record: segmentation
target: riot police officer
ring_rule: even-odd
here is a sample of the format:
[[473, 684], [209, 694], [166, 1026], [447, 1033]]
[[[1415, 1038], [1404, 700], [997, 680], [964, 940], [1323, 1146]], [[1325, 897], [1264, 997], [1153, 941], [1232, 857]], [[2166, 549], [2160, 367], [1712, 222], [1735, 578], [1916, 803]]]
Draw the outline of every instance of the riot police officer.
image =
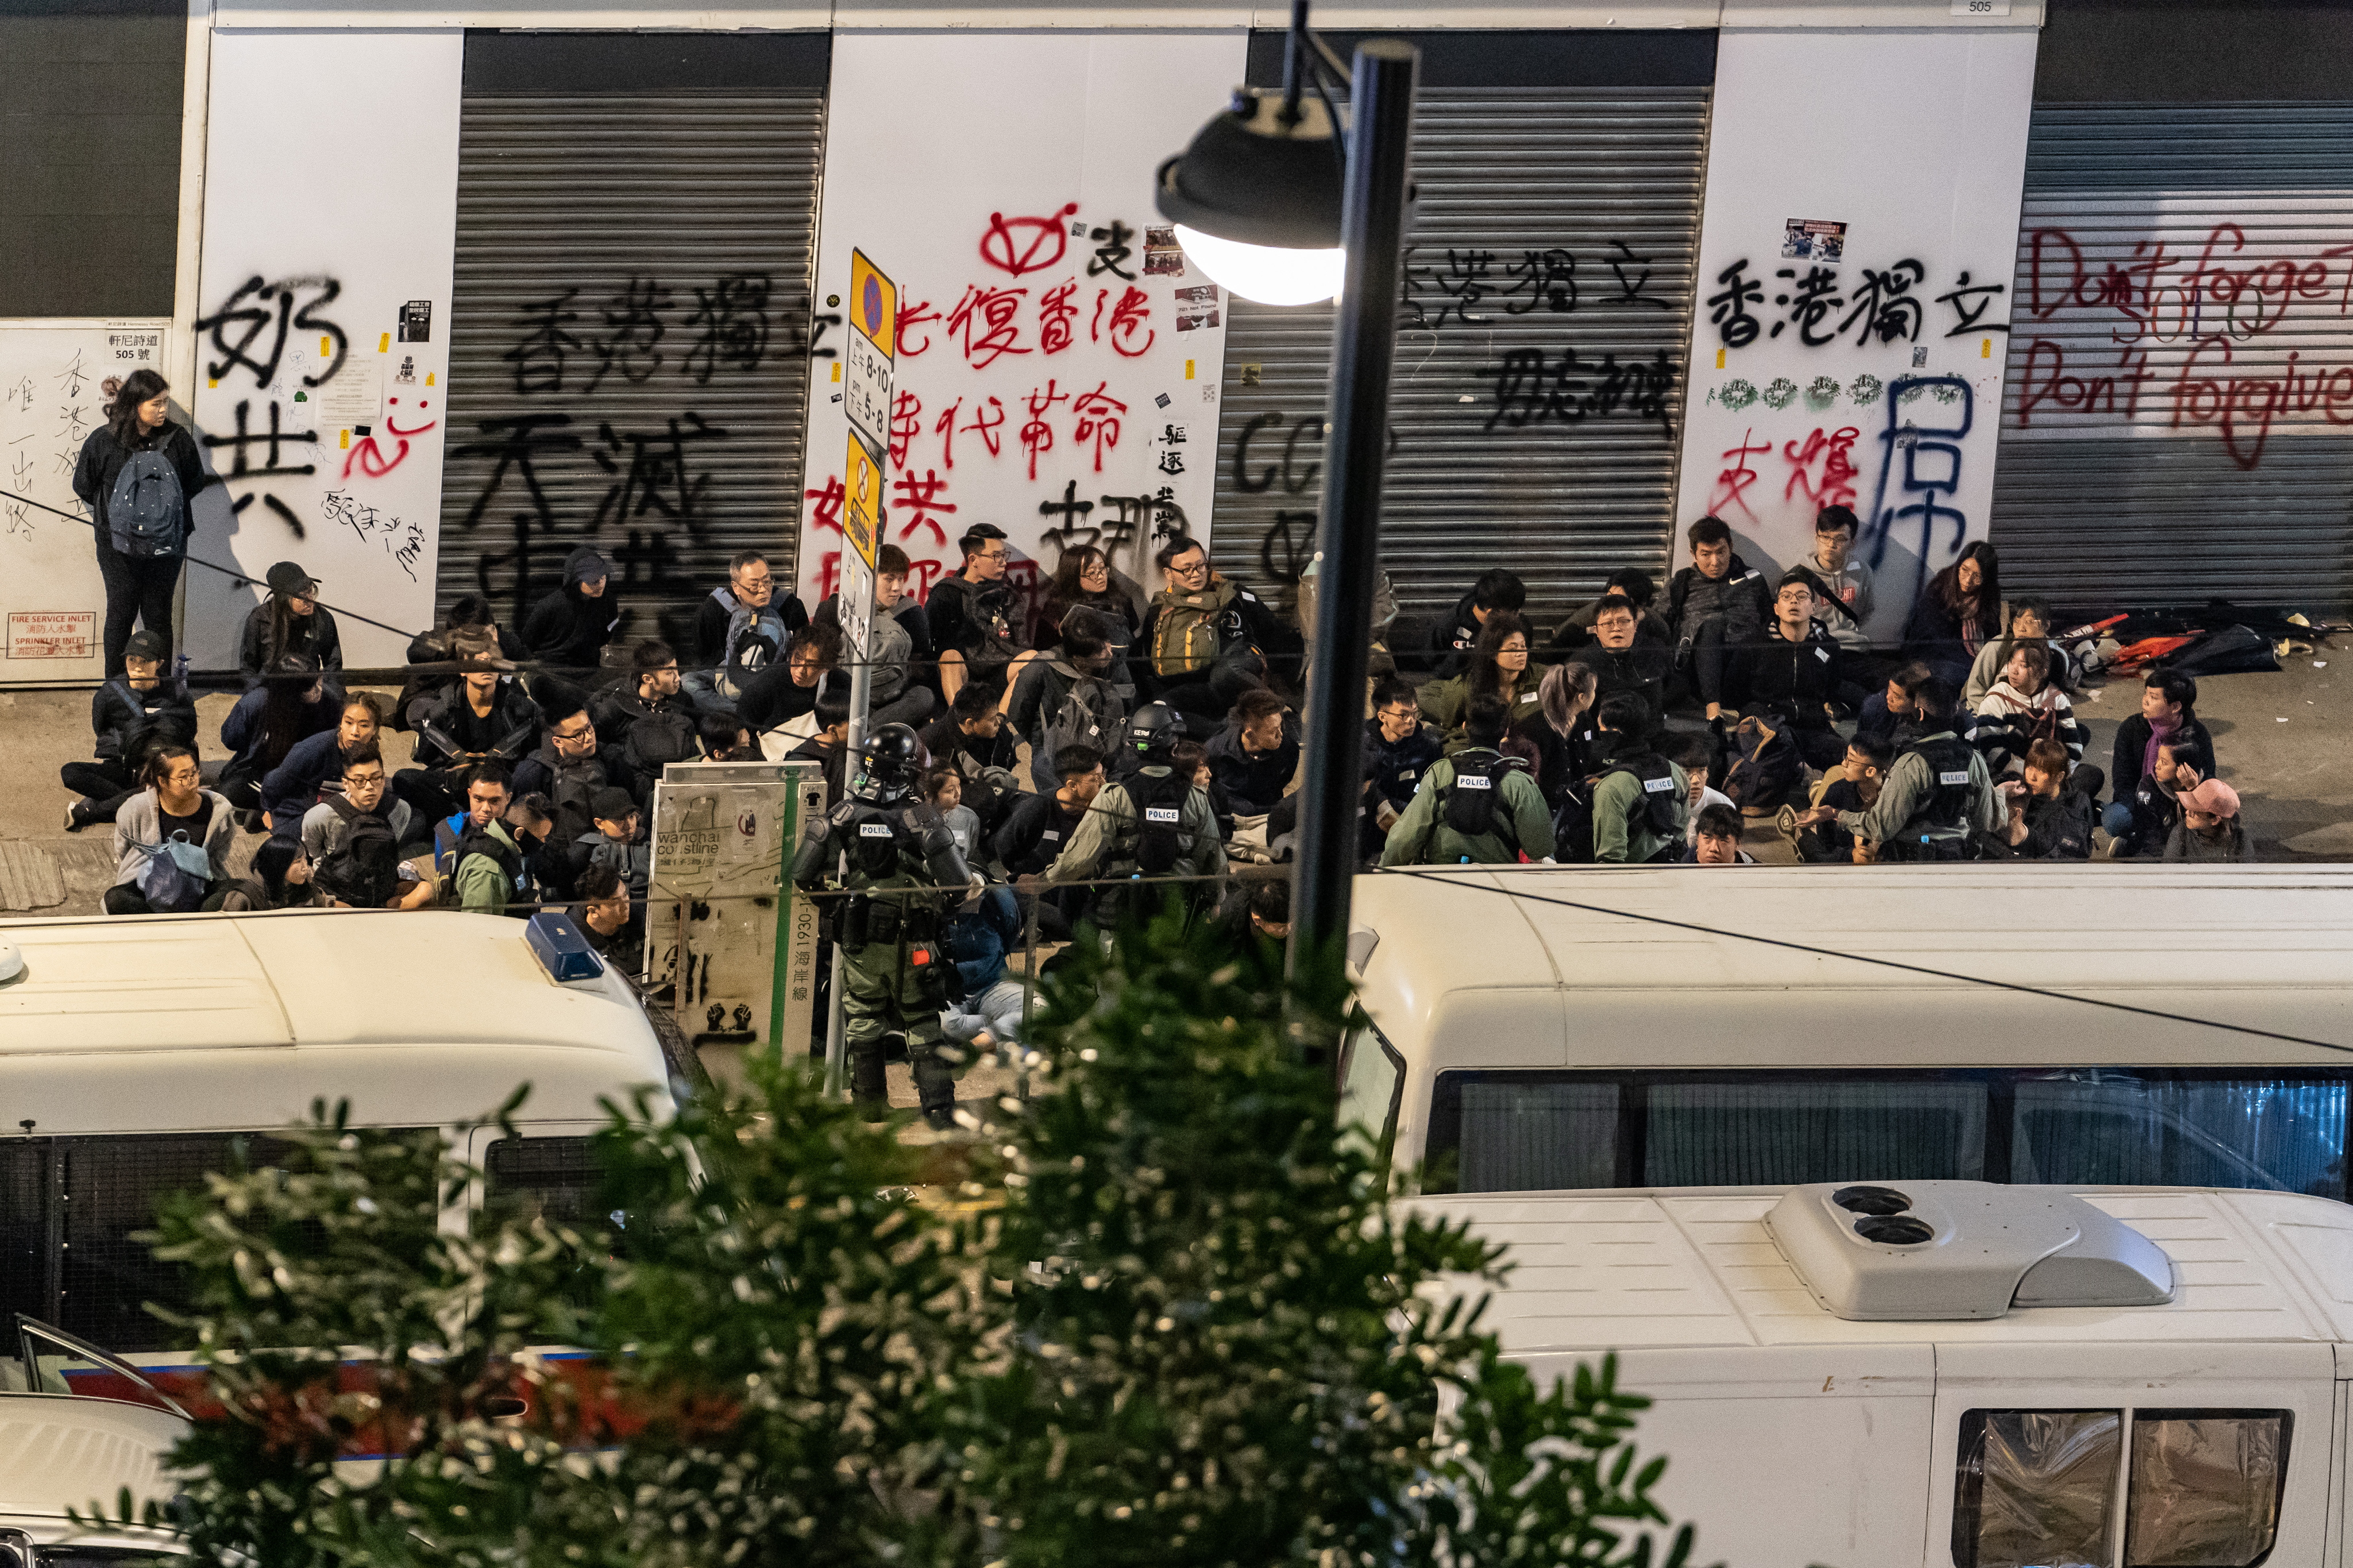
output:
[[[1175, 768], [1174, 750], [1186, 734], [1184, 722], [1168, 704], [1155, 701], [1139, 709], [1130, 719], [1124, 741], [1136, 766], [1096, 795], [1086, 816], [1042, 879], [1049, 883], [1078, 882], [1101, 878], [1191, 876], [1222, 878], [1228, 863], [1208, 795]], [[1148, 897], [1125, 902], [1111, 897], [1100, 901], [1106, 917], [1157, 908], [1160, 889], [1152, 889]], [[1205, 887], [1195, 898], [1196, 903], [1214, 895], [1214, 887]]]
[[916, 790], [922, 751], [913, 729], [896, 722], [881, 727], [863, 747], [863, 778], [798, 847], [790, 874], [803, 891], [818, 891], [846, 856], [840, 886], [851, 896], [832, 901], [829, 933], [844, 955], [846, 1042], [851, 1060], [853, 1096], [880, 1112], [886, 1099], [883, 1052], [890, 1033], [903, 1032], [923, 1114], [935, 1129], [951, 1126], [955, 1094], [953, 1071], [940, 1055], [944, 1036], [940, 1016], [948, 990], [947, 962], [939, 944], [945, 913], [976, 881], [944, 823]]

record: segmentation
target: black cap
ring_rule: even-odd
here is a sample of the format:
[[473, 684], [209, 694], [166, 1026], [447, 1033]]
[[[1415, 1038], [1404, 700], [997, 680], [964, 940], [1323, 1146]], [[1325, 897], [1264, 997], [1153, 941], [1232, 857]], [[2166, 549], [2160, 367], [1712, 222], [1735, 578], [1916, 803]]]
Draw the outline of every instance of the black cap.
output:
[[593, 793], [590, 804], [592, 816], [598, 820], [620, 821], [638, 810], [638, 803], [628, 791], [616, 786], [608, 786]]
[[272, 593], [281, 597], [306, 596], [317, 586], [316, 580], [310, 576], [299, 563], [291, 561], [282, 561], [272, 565], [266, 574], [267, 584]]
[[162, 634], [154, 630], [142, 628], [133, 633], [125, 645], [125, 657], [146, 660], [162, 660], [169, 656], [169, 644]]
[[566, 562], [566, 580], [568, 584], [586, 584], [608, 577], [608, 569], [603, 557], [593, 550], [584, 548], [575, 552]]

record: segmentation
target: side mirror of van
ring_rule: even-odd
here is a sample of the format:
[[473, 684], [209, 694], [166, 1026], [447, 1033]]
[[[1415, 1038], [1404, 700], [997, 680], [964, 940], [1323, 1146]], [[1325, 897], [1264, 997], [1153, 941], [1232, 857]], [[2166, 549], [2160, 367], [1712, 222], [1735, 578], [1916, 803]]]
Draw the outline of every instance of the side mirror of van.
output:
[[37, 1568], [36, 1548], [27, 1532], [16, 1529], [0, 1529], [0, 1568]]

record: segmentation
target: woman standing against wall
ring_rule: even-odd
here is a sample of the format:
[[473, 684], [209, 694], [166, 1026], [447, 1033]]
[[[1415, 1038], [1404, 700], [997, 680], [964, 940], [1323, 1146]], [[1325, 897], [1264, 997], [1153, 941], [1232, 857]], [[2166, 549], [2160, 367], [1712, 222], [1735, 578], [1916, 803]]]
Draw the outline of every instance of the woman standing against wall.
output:
[[214, 477], [205, 473], [194, 436], [168, 419], [168, 384], [152, 370], [141, 369], [105, 384], [107, 424], [86, 439], [74, 474], [73, 491], [90, 508], [95, 524], [96, 553], [107, 599], [103, 643], [108, 678], [123, 673], [124, 649], [136, 622], [159, 635], [168, 650], [174, 644], [173, 600], [193, 525], [191, 500]]

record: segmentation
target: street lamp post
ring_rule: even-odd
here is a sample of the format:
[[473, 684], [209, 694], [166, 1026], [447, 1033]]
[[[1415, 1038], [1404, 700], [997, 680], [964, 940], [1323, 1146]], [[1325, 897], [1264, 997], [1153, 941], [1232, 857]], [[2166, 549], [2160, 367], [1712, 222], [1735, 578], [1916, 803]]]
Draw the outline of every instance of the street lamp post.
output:
[[1307, 732], [1291, 953], [1294, 970], [1303, 955], [1340, 950], [1347, 935], [1361, 796], [1364, 696], [1378, 570], [1378, 526], [1403, 231], [1409, 198], [1409, 156], [1419, 52], [1402, 42], [1367, 41], [1356, 50], [1345, 127], [1325, 85], [1337, 86], [1336, 59], [1307, 28], [1307, 0], [1294, 0], [1281, 95], [1243, 92], [1158, 173], [1157, 203], [1194, 261], [1233, 293], [1271, 304], [1302, 304], [1337, 294], [1320, 534], [1322, 560], [1306, 702]]

